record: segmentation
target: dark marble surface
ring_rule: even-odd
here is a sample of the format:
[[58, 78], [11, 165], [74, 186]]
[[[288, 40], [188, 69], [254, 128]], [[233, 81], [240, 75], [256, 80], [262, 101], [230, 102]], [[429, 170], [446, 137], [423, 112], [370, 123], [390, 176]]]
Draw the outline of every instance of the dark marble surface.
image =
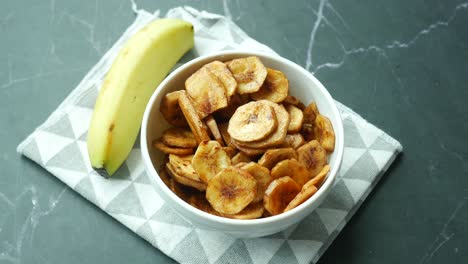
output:
[[[468, 4], [460, 1], [396, 1], [372, 0], [350, 1], [323, 0], [271, 1], [212, 0], [206, 1], [164, 1], [136, 0], [140, 9], [165, 11], [177, 5], [188, 5], [229, 16], [249, 34], [286, 57], [314, 72], [335, 98], [353, 109], [400, 141], [406, 149], [321, 259], [319, 263], [465, 263], [468, 258], [468, 153], [467, 149], [468, 119], [466, 102], [468, 98]], [[5, 0], [0, 5], [0, 169], [0, 263], [153, 263], [172, 262], [167, 257], [88, 202], [36, 165], [15, 152], [16, 145], [48, 116], [134, 19], [129, 0], [84, 1], [47, 1]]]

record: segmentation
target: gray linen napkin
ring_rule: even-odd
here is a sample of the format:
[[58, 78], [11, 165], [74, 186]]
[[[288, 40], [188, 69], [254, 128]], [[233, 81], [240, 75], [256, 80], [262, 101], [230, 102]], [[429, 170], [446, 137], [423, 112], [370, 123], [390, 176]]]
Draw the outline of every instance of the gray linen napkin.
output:
[[[157, 194], [145, 172], [138, 145], [136, 145], [125, 163], [113, 178], [105, 179], [97, 175], [92, 169], [88, 160], [86, 141], [88, 126], [101, 82], [119, 49], [132, 34], [159, 16], [158, 12], [151, 14], [143, 10], [138, 10], [137, 18], [114, 45], [89, 72], [78, 86], [50, 116], [47, 120], [19, 145], [17, 151], [30, 158], [80, 194], [172, 258], [183, 263], [301, 263], [316, 262], [350, 218], [359, 207], [397, 155], [402, 149], [400, 143], [366, 121], [347, 107], [337, 102], [344, 123], [345, 139], [344, 160], [336, 182], [330, 194], [321, 206], [297, 225], [285, 231], [267, 237], [250, 239], [236, 239], [222, 233], [197, 229], [173, 212]], [[225, 17], [185, 7], [171, 9], [166, 16], [184, 19], [194, 24], [196, 30], [194, 51], [185, 60], [212, 52], [229, 49], [243, 49], [273, 52], [271, 49], [249, 37], [236, 25]]]

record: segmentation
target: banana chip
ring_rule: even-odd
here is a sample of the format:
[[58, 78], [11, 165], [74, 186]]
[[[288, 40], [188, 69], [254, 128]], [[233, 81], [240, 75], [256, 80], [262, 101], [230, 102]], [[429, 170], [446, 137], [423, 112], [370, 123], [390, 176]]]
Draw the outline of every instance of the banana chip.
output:
[[181, 109], [194, 135], [197, 142], [200, 142], [210, 140], [210, 139], [206, 125], [199, 117], [189, 97], [185, 91], [181, 91], [178, 102]]
[[208, 127], [211, 132], [212, 136], [216, 139], [214, 140], [218, 141], [223, 147], [224, 143], [224, 142], [221, 134], [215, 119], [210, 115], [211, 116], [206, 117], [205, 120]]
[[297, 133], [295, 134], [287, 134], [285, 138], [285, 146], [292, 147], [290, 148], [296, 149], [306, 143], [303, 136], [301, 134]]
[[[192, 175], [189, 177], [186, 176], [178, 173], [180, 172], [178, 171], [187, 170], [179, 167], [180, 168], [178, 168], [169, 162], [170, 163], [166, 163], [166, 167], [168, 172], [172, 177], [174, 180], [183, 185], [187, 186], [192, 187], [200, 191], [202, 191], [206, 190], [206, 184], [200, 180], [199, 181], [198, 175]], [[193, 170], [193, 168], [190, 169]], [[191, 172], [186, 172], [189, 173]]]
[[256, 203], [252, 203], [250, 204], [240, 212], [236, 214], [231, 215], [229, 214], [221, 214], [221, 216], [234, 219], [245, 219], [243, 220], [251, 219], [255, 219], [259, 218], [263, 215], [264, 211], [264, 207], [262, 202], [258, 202]]
[[240, 168], [246, 171], [256, 179], [257, 183], [257, 193], [254, 199], [253, 200], [254, 204], [256, 202], [262, 201], [265, 191], [272, 180], [272, 178], [270, 175], [270, 171], [266, 168], [254, 162], [250, 162], [246, 164], [241, 166]]
[[231, 159], [232, 160], [234, 156], [238, 153], [236, 149], [232, 147], [228, 146], [227, 147], [223, 147], [223, 149], [226, 153]]
[[263, 64], [258, 57], [248, 57], [236, 59], [226, 63], [229, 69], [233, 74], [234, 77], [238, 84], [237, 89], [238, 94], [244, 94], [253, 93], [259, 90], [261, 86], [264, 82], [266, 78], [267, 74], [267, 69]]
[[198, 114], [202, 119], [219, 109], [224, 108], [228, 105], [227, 102], [227, 97], [223, 85], [216, 76], [209, 71], [205, 68], [201, 68], [186, 80], [185, 85], [186, 90], [188, 94], [193, 101]]
[[327, 175], [330, 170], [330, 166], [329, 165], [325, 165], [319, 173], [313, 178], [307, 182], [304, 186], [307, 185], [315, 185], [318, 189], [325, 179]]
[[220, 123], [218, 127], [222, 137], [225, 145], [228, 146], [235, 148], [231, 141], [231, 137], [228, 132], [228, 123]]
[[267, 75], [265, 80], [259, 91], [251, 94], [251, 98], [254, 100], [267, 100], [271, 101], [275, 103], [279, 103], [285, 100], [288, 95], [289, 89], [289, 84], [288, 80], [285, 75], [281, 72], [273, 69], [267, 68]]
[[170, 175], [167, 173], [166, 168], [164, 163], [163, 166], [162, 164], [158, 170], [158, 174], [159, 176], [166, 186], [170, 187], [170, 183], [171, 179]]
[[158, 140], [153, 141], [153, 146], [157, 149], [167, 154], [184, 155], [188, 155], [193, 153], [194, 152], [193, 148], [182, 148], [169, 146], [163, 143], [161, 139], [156, 139]]
[[290, 118], [290, 122], [287, 130], [289, 134], [290, 133], [296, 133], [300, 131], [302, 127], [304, 116], [303, 117], [303, 112], [298, 108], [292, 105], [286, 105], [285, 107], [289, 114]]
[[204, 66], [205, 67], [214, 75], [220, 80], [223, 85], [225, 89], [225, 93], [229, 102], [232, 95], [236, 92], [237, 84], [237, 83], [232, 74], [228, 68], [225, 64], [219, 61], [216, 61], [209, 63]]
[[304, 124], [313, 124], [315, 123], [315, 119], [319, 114], [319, 112], [315, 102], [311, 102], [303, 111], [304, 117]]
[[174, 91], [176, 92], [167, 93], [162, 99], [160, 106], [160, 111], [165, 119], [170, 124], [176, 127], [185, 127], [189, 126], [179, 106], [178, 101], [179, 96], [181, 92], [182, 91]]
[[332, 124], [328, 118], [324, 116], [319, 114], [316, 118], [315, 121], [314, 133], [317, 138], [317, 139], [324, 149], [329, 152], [333, 152], [334, 151], [335, 143], [335, 135]]
[[258, 164], [266, 168], [271, 170], [276, 164], [283, 160], [290, 159], [297, 159], [297, 155], [295, 150], [292, 148], [279, 148], [277, 149], [270, 149], [265, 152], [262, 157], [258, 160]]
[[212, 206], [210, 205], [205, 196], [203, 193], [192, 194], [188, 199], [188, 203], [194, 207], [200, 210], [213, 215], [220, 216], [220, 214], [214, 210]]
[[261, 149], [245, 147], [238, 144], [240, 143], [233, 141], [230, 142], [236, 147], [234, 148], [236, 148], [241, 152], [250, 157], [255, 157], [262, 154], [267, 150], [265, 149]]
[[311, 141], [315, 139], [316, 139], [315, 132], [315, 125], [311, 124], [303, 124], [302, 128], [300, 134], [301, 132], [301, 134], [305, 140], [306, 141]]
[[251, 158], [244, 153], [242, 152], [238, 152], [231, 160], [233, 165], [235, 165], [242, 162], [248, 162], [252, 161]]
[[316, 193], [318, 189], [313, 185], [306, 186], [304, 185], [301, 190], [287, 206], [284, 210], [284, 212], [286, 212], [298, 206], [307, 200], [311, 197]]
[[228, 106], [215, 112], [214, 114], [217, 120], [226, 121], [228, 122], [237, 109], [239, 107], [251, 101], [248, 94], [242, 95], [235, 93], [235, 94], [231, 96]]
[[228, 132], [230, 137], [238, 141], [247, 142], [257, 141], [266, 137], [272, 133], [276, 128], [278, 123], [277, 122], [275, 112], [270, 105], [264, 101], [251, 102], [238, 108], [230, 120], [228, 127]]
[[293, 96], [289, 95], [284, 99], [283, 103], [286, 104], [294, 105], [302, 111], [304, 111], [305, 107], [305, 105], [297, 98]]
[[182, 128], [170, 128], [164, 131], [162, 136], [161, 141], [165, 144], [172, 147], [187, 148], [194, 148], [198, 145], [196, 140], [192, 132], [189, 130]]
[[277, 146], [283, 143], [287, 133], [287, 129], [289, 125], [290, 118], [288, 113], [283, 106], [266, 100], [262, 100], [263, 103], [270, 105], [274, 109], [278, 123], [277, 128], [273, 133], [264, 139], [259, 141], [253, 142], [245, 142], [237, 141], [235, 142], [236, 146], [246, 147], [247, 148], [260, 149], [264, 149], [270, 147]]
[[220, 172], [209, 181], [206, 191], [206, 198], [216, 211], [226, 214], [236, 214], [240, 212], [252, 202], [256, 195], [257, 182], [256, 182], [255, 178], [245, 171], [234, 167], [229, 167]]
[[272, 181], [268, 187], [265, 193], [264, 200], [264, 206], [267, 211], [272, 215], [277, 215], [283, 212], [287, 206], [301, 190], [301, 188], [294, 180], [287, 176], [280, 178]]
[[210, 179], [220, 172], [222, 170], [230, 166], [232, 161], [217, 141], [205, 141], [200, 143], [198, 147], [192, 160], [192, 166], [203, 182], [208, 183]]
[[322, 169], [327, 163], [327, 152], [323, 148], [317, 140], [313, 140], [308, 143], [304, 145], [297, 149], [298, 159], [307, 169], [309, 171], [311, 178], [316, 176]]
[[311, 179], [311, 175], [305, 166], [295, 159], [288, 159], [282, 161], [275, 165], [271, 171], [271, 176], [274, 180], [286, 176], [290, 176], [298, 185], [302, 186]]

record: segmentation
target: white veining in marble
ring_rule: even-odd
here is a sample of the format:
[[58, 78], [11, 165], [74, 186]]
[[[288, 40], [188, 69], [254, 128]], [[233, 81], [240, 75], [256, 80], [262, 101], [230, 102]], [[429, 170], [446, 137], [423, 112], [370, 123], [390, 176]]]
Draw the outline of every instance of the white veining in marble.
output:
[[313, 45], [314, 45], [318, 27], [319, 27], [324, 16], [323, 17], [323, 12], [324, 6], [327, 0], [320, 0], [319, 7], [317, 13], [317, 17], [310, 34], [309, 42], [307, 50], [307, 55], [306, 59], [305, 68], [309, 71], [311, 66], [313, 65], [312, 56]]
[[[44, 209], [39, 202], [39, 195], [35, 186], [32, 185], [27, 187], [13, 200], [9, 199], [6, 195], [0, 192], [0, 200], [7, 204], [8, 209], [4, 212], [4, 216], [9, 217], [15, 217], [15, 223], [20, 223], [23, 221], [19, 230], [15, 230], [14, 241], [3, 241], [1, 245], [0, 260], [6, 260], [15, 263], [21, 263], [22, 252], [26, 242], [32, 245], [32, 243], [36, 229], [42, 217], [49, 215], [53, 212], [64, 194], [68, 189], [68, 187], [64, 187], [59, 193], [58, 195], [49, 197], [49, 200], [47, 205]], [[30, 210], [25, 219], [16, 219], [17, 215], [16, 213], [17, 207], [25, 199], [30, 200], [31, 206]], [[0, 230], [0, 234], [1, 234], [4, 223], [1, 223]]]
[[467, 204], [468, 200], [468, 196], [463, 198], [463, 200], [459, 202], [454, 210], [450, 215], [444, 225], [442, 229], [431, 244], [427, 251], [419, 263], [422, 264], [428, 263], [439, 250], [451, 239], [457, 234], [449, 232], [447, 230], [452, 221], [453, 221], [461, 209]]

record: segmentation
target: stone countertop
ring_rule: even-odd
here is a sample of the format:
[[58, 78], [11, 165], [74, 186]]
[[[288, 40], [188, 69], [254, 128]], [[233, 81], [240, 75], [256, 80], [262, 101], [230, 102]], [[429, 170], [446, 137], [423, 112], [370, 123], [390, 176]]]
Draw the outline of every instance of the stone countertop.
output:
[[[362, 206], [318, 263], [461, 263], [468, 258], [466, 225], [468, 217], [468, 150], [467, 146], [468, 124], [468, 88], [468, 4], [460, 1], [386, 1], [382, 0], [348, 1], [325, 0], [263, 1], [224, 0], [192, 1], [137, 0], [138, 7], [150, 10], [161, 9], [162, 13], [175, 6], [185, 5], [227, 15], [250, 35], [271, 47], [281, 55], [305, 67], [321, 80], [333, 96], [400, 141], [405, 149]], [[0, 10], [0, 146], [0, 263], [169, 263], [173, 261], [64, 185], [32, 162], [14, 152], [17, 144], [23, 139], [50, 114], [134, 19], [130, 0], [80, 1], [30, 1], [3, 1]]]

